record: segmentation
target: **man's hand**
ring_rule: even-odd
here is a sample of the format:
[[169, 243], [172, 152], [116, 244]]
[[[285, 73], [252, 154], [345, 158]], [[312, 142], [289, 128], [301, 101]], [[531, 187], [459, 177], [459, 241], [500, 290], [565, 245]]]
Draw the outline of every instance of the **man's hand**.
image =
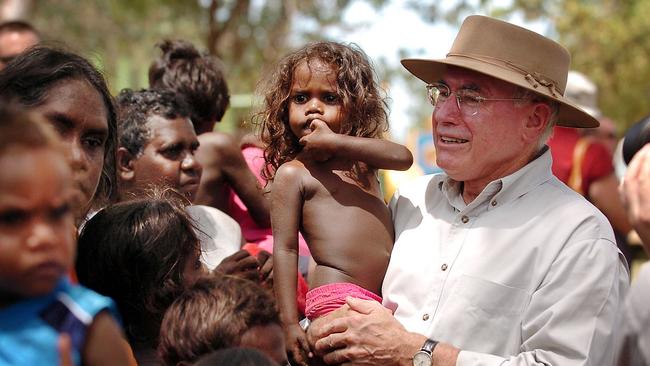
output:
[[225, 274], [232, 275], [258, 282], [259, 280], [259, 275], [258, 268], [259, 264], [258, 259], [245, 250], [239, 250], [239, 251], [223, 259], [222, 262], [213, 270]]
[[395, 319], [390, 311], [375, 301], [357, 299], [349, 297], [345, 300], [350, 309], [350, 315], [330, 320], [326, 319], [316, 325], [312, 323], [310, 327], [310, 333], [317, 340], [313, 346], [317, 355], [322, 355], [325, 362], [329, 364], [378, 365], [390, 365], [411, 364], [412, 357], [424, 342], [426, 337], [409, 332]]
[[329, 160], [335, 155], [336, 147], [336, 140], [339, 136], [331, 130], [327, 124], [323, 121], [318, 119], [313, 119], [310, 125], [312, 132], [309, 134], [301, 138], [299, 142], [303, 147], [303, 151], [307, 153], [311, 158], [317, 161], [322, 162]]

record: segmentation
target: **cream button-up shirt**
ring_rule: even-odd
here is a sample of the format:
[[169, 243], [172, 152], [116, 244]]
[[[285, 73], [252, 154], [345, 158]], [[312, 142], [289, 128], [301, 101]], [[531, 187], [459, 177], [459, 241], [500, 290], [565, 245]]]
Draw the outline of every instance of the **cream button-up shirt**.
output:
[[618, 332], [616, 328], [629, 284], [627, 264], [616, 246], [612, 230], [606, 218], [592, 205], [553, 176], [551, 172], [551, 156], [549, 150], [510, 176], [491, 182], [472, 203], [464, 204], [459, 184], [443, 174], [426, 176], [399, 189], [390, 203], [395, 229], [395, 244], [383, 286], [384, 304], [407, 329], [460, 348], [457, 366], [482, 365], [586, 365], [603, 366], [612, 364]]

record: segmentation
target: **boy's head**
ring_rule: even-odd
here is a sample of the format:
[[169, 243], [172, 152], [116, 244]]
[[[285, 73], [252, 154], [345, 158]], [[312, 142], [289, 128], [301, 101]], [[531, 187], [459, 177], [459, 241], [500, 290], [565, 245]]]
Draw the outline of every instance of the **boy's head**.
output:
[[75, 192], [73, 206], [77, 220], [82, 220], [93, 200], [99, 204], [113, 197], [115, 192], [115, 154], [117, 135], [115, 108], [113, 100], [102, 74], [83, 57], [68, 51], [51, 47], [37, 46], [26, 51], [13, 60], [0, 74], [0, 96], [14, 100], [22, 106], [40, 114], [57, 131], [68, 154], [68, 158], [73, 172], [74, 188]]
[[166, 186], [177, 190], [191, 201], [197, 192], [202, 170], [200, 163], [195, 159], [194, 155], [199, 143], [189, 118], [189, 107], [177, 94], [170, 91], [154, 90], [143, 90], [139, 91], [123, 90], [117, 98], [119, 113], [119, 145], [117, 157], [119, 187], [121, 199], [126, 195], [139, 193], [153, 186]]
[[286, 357], [283, 334], [273, 297], [260, 286], [250, 281], [230, 276], [215, 275], [200, 279], [171, 305], [166, 313], [162, 323], [158, 351], [161, 358], [167, 365], [175, 365], [181, 362], [192, 363], [201, 356], [219, 349], [236, 346], [258, 348], [280, 364], [286, 364]]
[[189, 42], [181, 40], [166, 40], [158, 45], [162, 52], [161, 56], [152, 63], [149, 70], [149, 77], [150, 87], [154, 89], [169, 89], [183, 96], [191, 107], [191, 119], [198, 134], [212, 131], [215, 123], [221, 120], [229, 105], [229, 98], [228, 89], [221, 62], [216, 57], [201, 53]]
[[200, 258], [200, 246], [190, 218], [178, 202], [160, 198], [147, 198], [115, 204], [101, 210], [86, 223], [79, 237], [76, 270], [80, 283], [115, 300], [123, 317], [129, 340], [140, 340], [155, 341], [165, 310], [186, 287], [191, 286], [204, 271]]
[[212, 366], [216, 365], [223, 366], [279, 366], [279, 364], [275, 362], [265, 354], [254, 348], [231, 347], [219, 350], [202, 357], [195, 363], [192, 365], [197, 366]]
[[19, 299], [44, 295], [52, 291], [71, 266], [75, 249], [74, 232], [74, 217], [70, 205], [70, 198], [72, 187], [72, 175], [62, 149], [54, 131], [34, 115], [27, 114], [2, 104], [0, 108], [0, 308]]

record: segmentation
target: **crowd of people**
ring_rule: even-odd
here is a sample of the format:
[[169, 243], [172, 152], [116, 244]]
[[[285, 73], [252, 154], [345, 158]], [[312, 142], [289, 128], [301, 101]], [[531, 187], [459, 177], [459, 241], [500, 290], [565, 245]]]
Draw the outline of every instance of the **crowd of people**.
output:
[[[615, 132], [595, 104], [595, 87], [570, 70], [570, 55], [563, 46], [534, 32], [494, 18], [474, 15], [466, 18], [444, 59], [403, 59], [402, 66], [423, 83], [422, 101], [429, 101], [437, 164], [443, 172], [423, 176], [398, 188], [388, 205], [383, 199], [378, 169], [407, 170], [414, 161], [409, 148], [382, 138], [388, 127], [388, 103], [369, 58], [357, 45], [325, 41], [309, 43], [287, 54], [261, 81], [262, 106], [252, 118], [259, 129], [244, 140], [213, 130], [228, 108], [230, 97], [223, 63], [183, 40], [166, 40], [157, 45], [162, 54], [149, 68], [149, 88], [111, 93], [102, 74], [80, 54], [40, 43], [40, 33], [23, 21], [0, 23], [0, 365], [406, 365], [425, 366], [534, 365], [650, 365], [650, 313], [646, 305], [650, 283], [650, 264], [641, 267], [631, 288], [627, 237], [634, 235], [650, 250], [650, 118], [644, 118], [628, 131], [619, 149], [604, 142]], [[629, 166], [619, 182], [614, 155], [619, 153]]]

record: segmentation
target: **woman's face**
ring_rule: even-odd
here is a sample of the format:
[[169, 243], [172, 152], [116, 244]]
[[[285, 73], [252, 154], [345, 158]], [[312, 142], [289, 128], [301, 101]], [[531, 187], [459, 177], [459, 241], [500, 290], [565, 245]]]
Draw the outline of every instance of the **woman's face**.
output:
[[77, 79], [65, 79], [56, 83], [48, 90], [43, 102], [33, 110], [42, 115], [58, 132], [67, 150], [69, 163], [73, 173], [73, 190], [72, 203], [75, 217], [79, 222], [85, 215], [95, 194], [100, 178], [103, 167], [106, 144], [108, 136], [108, 112], [101, 95], [94, 87], [85, 80]]

